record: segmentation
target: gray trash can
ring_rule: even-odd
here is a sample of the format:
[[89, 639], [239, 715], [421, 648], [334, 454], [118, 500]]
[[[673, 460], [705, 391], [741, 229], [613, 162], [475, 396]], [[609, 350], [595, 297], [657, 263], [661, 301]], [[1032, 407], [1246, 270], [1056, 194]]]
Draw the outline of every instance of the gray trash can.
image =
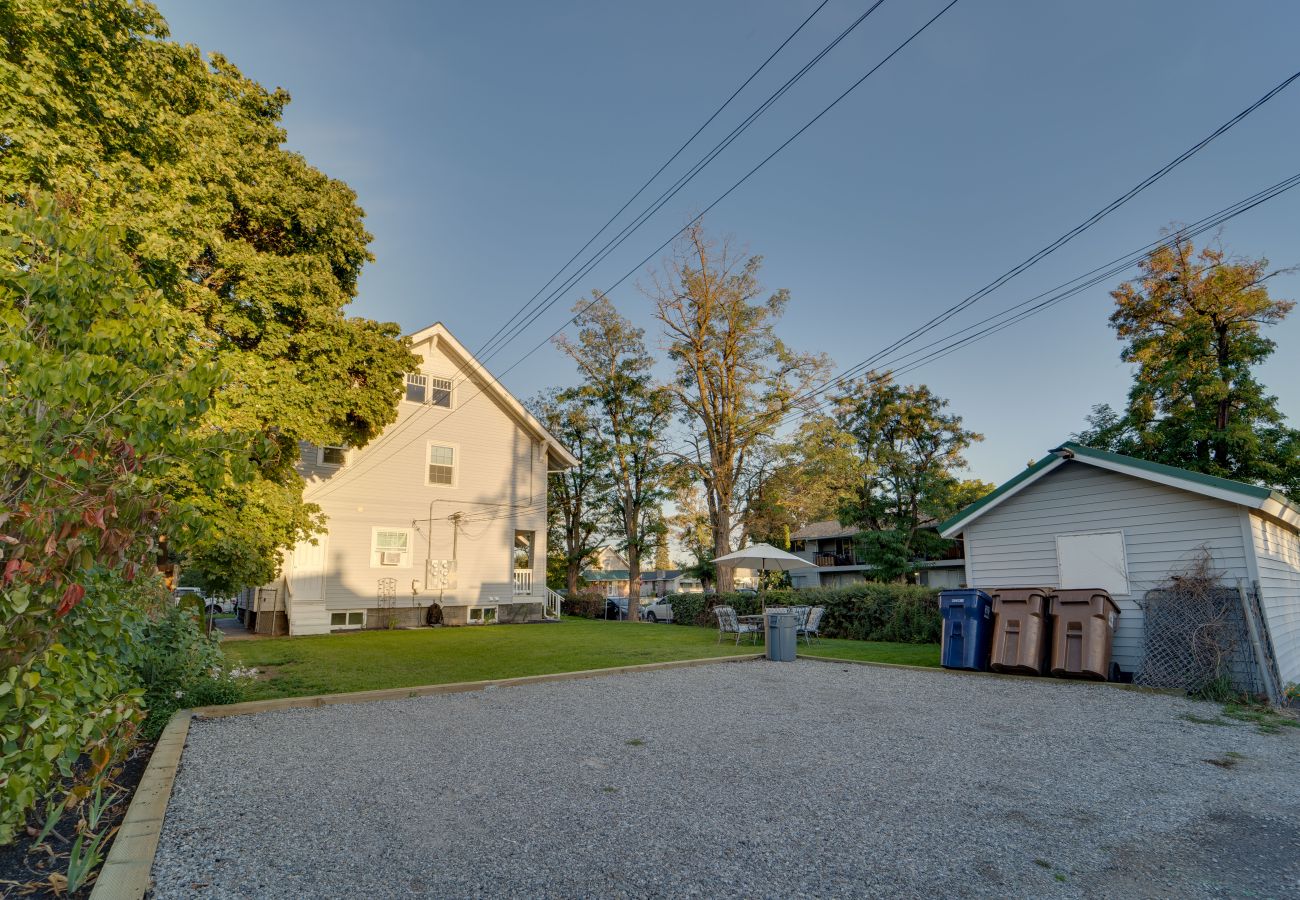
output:
[[767, 614], [766, 656], [771, 661], [793, 661], [796, 657], [796, 634], [794, 613], [786, 611], [772, 611]]

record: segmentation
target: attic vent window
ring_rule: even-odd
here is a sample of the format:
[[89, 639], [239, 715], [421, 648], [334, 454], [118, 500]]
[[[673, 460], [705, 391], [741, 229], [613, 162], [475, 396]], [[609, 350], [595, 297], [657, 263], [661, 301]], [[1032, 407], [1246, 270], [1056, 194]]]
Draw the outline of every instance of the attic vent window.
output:
[[449, 409], [452, 405], [452, 392], [453, 388], [452, 379], [409, 372], [405, 377], [405, 401], [431, 405]]

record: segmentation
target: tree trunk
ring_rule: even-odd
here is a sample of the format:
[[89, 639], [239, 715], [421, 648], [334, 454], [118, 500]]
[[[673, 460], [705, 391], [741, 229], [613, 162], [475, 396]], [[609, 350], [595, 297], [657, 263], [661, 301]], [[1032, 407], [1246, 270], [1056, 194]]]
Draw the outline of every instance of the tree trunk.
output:
[[640, 551], [634, 544], [629, 544], [627, 556], [628, 566], [628, 593], [627, 616], [629, 621], [639, 621], [639, 604], [641, 580]]
[[571, 557], [567, 563], [566, 580], [566, 586], [569, 600], [576, 597], [578, 589], [578, 581], [580, 574], [580, 563]]
[[[726, 555], [732, 552], [730, 537], [731, 516], [730, 510], [719, 500], [710, 505], [714, 508], [714, 520], [713, 524], [714, 538], [714, 554], [715, 558]], [[716, 566], [717, 574], [717, 592], [724, 593], [733, 590], [734, 584], [734, 566]]]

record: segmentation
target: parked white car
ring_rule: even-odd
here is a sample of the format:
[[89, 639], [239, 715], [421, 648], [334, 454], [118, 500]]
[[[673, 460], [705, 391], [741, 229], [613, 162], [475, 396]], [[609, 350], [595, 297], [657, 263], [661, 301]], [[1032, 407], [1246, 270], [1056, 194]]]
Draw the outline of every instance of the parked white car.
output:
[[651, 622], [673, 622], [673, 611], [671, 606], [665, 598], [641, 598], [640, 616], [643, 620]]

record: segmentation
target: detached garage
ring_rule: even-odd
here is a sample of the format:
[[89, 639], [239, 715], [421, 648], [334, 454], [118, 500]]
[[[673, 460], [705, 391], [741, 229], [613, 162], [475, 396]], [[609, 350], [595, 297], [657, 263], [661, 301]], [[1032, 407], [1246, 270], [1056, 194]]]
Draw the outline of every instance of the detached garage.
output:
[[[1206, 557], [1225, 586], [1245, 585], [1258, 644], [1276, 681], [1300, 683], [1300, 509], [1277, 491], [1067, 443], [940, 526], [943, 537], [964, 539], [966, 584], [988, 590], [1001, 587], [1105, 588], [1121, 608], [1112, 658], [1127, 672], [1137, 672], [1144, 658], [1144, 610], [1150, 593]], [[1257, 659], [1251, 647], [1241, 647], [1242, 654]]]

